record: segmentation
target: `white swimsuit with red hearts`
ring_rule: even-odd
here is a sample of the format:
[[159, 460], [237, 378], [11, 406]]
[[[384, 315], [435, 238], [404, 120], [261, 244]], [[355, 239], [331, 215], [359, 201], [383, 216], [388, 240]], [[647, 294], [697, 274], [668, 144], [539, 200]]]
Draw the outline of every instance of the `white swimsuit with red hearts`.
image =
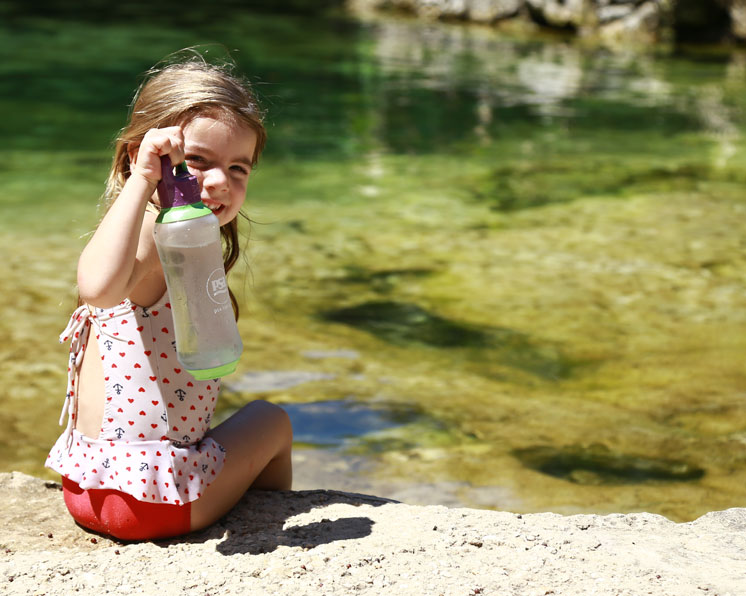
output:
[[[215, 409], [220, 380], [198, 381], [183, 369], [176, 356], [171, 309], [167, 293], [151, 307], [140, 307], [127, 300], [109, 310], [82, 306], [74, 312], [66, 329], [60, 337], [61, 342], [71, 340], [67, 395], [60, 423], [68, 416], [67, 429], [58, 439], [47, 458], [46, 466], [75, 482], [83, 489], [112, 489], [124, 492], [142, 501], [173, 504], [184, 504], [196, 500], [222, 469], [226, 451], [211, 438], [204, 438]], [[77, 393], [75, 378], [92, 328], [98, 343], [104, 371], [106, 399], [100, 434], [97, 438], [86, 437], [74, 428], [77, 411]]]

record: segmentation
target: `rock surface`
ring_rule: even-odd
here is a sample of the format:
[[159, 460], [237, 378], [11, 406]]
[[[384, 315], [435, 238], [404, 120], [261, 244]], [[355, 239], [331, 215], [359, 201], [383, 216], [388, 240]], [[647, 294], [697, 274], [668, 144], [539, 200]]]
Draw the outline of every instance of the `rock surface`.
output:
[[347, 0], [347, 4], [354, 12], [365, 13], [389, 9], [407, 12], [427, 20], [440, 19], [452, 20], [457, 19], [485, 23], [493, 23], [517, 18], [537, 23], [545, 27], [575, 31], [580, 35], [607, 41], [654, 42], [684, 35], [682, 41], [711, 42], [732, 38], [740, 40], [746, 39], [746, 0]]
[[549, 513], [528, 515], [437, 506], [417, 507], [369, 496], [331, 491], [250, 492], [230, 515], [209, 529], [175, 541], [122, 544], [82, 531], [68, 517], [57, 485], [15, 472], [0, 475], [0, 498], [4, 521], [0, 534], [0, 591], [4, 594], [185, 594], [328, 594], [465, 595], [476, 594], [555, 595], [602, 594], [617, 595], [734, 595], [746, 593], [746, 508], [710, 513], [691, 523], [678, 524], [652, 514], [562, 516]]

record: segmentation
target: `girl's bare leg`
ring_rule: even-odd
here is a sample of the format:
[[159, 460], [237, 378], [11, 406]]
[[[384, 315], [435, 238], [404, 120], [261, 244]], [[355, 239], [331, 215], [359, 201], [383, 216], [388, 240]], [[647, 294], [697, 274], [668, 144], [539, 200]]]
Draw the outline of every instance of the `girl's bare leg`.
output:
[[283, 490], [290, 490], [292, 482], [291, 450], [292, 446], [292, 428], [286, 412], [278, 406], [262, 401], [255, 401], [248, 404], [228, 419], [206, 434], [226, 449], [225, 465], [217, 478], [191, 506], [191, 529], [196, 530], [204, 528], [221, 518], [235, 505], [249, 488]]

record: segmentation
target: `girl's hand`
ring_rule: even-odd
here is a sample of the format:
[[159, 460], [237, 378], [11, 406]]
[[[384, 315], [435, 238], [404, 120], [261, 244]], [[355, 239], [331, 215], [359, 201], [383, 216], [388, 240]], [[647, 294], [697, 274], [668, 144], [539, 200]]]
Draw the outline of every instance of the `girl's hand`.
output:
[[173, 165], [183, 162], [185, 155], [183, 130], [178, 126], [159, 129], [150, 129], [143, 138], [139, 146], [129, 149], [130, 167], [130, 173], [142, 176], [155, 186], [161, 180], [161, 156], [168, 155]]

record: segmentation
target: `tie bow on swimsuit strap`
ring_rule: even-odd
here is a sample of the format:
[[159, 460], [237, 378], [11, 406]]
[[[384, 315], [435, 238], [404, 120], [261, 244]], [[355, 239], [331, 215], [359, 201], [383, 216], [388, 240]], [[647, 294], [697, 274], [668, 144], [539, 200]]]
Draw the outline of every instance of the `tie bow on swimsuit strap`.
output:
[[58, 424], [63, 425], [66, 413], [69, 420], [63, 435], [65, 442], [69, 445], [74, 424], [77, 401], [75, 390], [75, 377], [81, 362], [90, 331], [90, 319], [91, 313], [86, 305], [82, 305], [75, 310], [59, 339], [60, 343], [71, 341], [68, 370], [68, 377], [66, 395]]
[[[81, 305], [72, 314], [66, 327], [59, 337], [59, 343], [71, 342], [69, 356], [68, 374], [66, 395], [60, 416], [59, 424], [63, 425], [66, 413], [68, 420], [63, 436], [68, 446], [72, 440], [71, 435], [75, 422], [77, 407], [77, 395], [75, 385], [75, 379], [81, 364], [85, 350], [90, 335], [91, 321], [97, 317], [92, 313], [90, 307], [86, 305]], [[114, 340], [123, 341], [119, 338], [106, 334]]]

